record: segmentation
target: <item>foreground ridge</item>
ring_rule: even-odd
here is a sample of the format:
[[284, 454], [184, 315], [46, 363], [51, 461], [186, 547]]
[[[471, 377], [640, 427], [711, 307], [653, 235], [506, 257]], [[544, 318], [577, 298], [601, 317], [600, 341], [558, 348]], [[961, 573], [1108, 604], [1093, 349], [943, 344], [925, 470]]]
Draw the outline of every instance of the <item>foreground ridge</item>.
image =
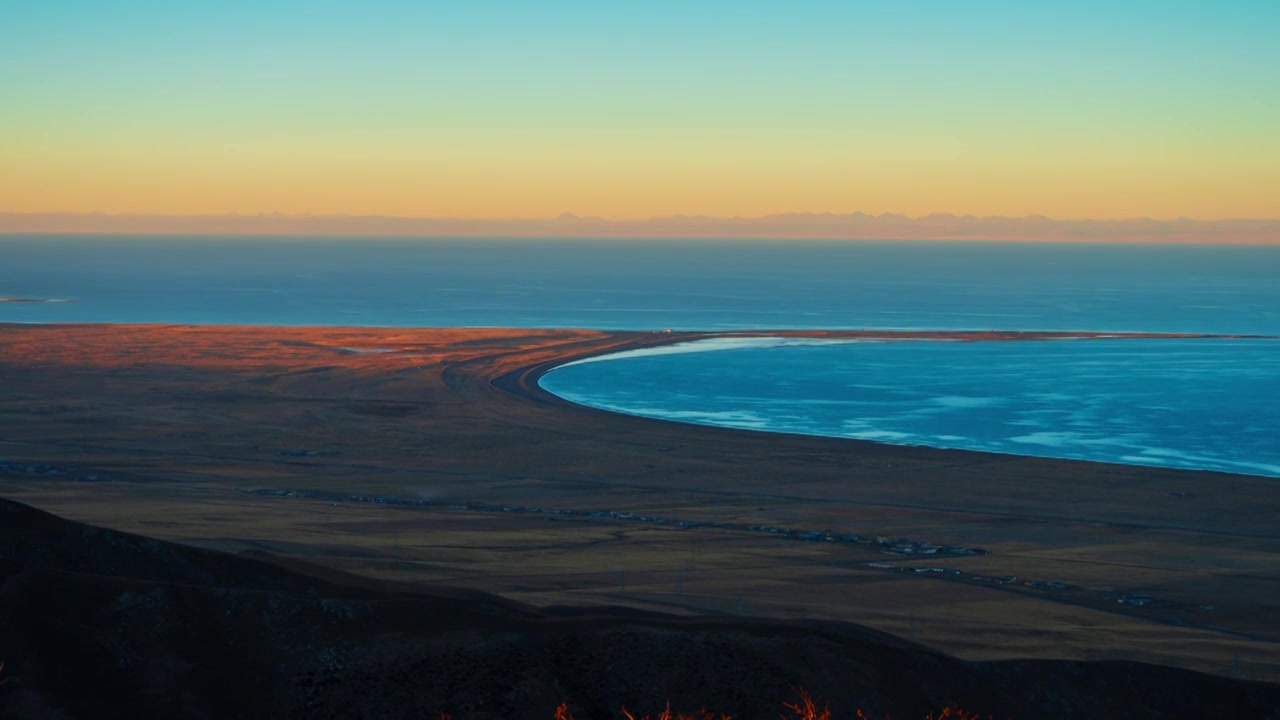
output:
[[777, 717], [768, 709], [802, 677], [814, 694], [783, 707], [786, 719], [965, 717], [957, 708], [983, 706], [996, 718], [1280, 718], [1280, 686], [1131, 662], [1012, 661], [970, 663], [855, 624], [730, 617], [680, 617], [619, 607], [535, 607], [481, 592], [443, 587], [423, 588], [357, 576], [260, 553], [238, 557], [71, 522], [12, 501], [0, 502], [0, 649], [12, 678], [0, 692], [0, 716], [8, 720], [122, 720], [140, 717], [418, 719], [438, 716], [442, 707], [461, 720], [547, 720], [549, 707], [584, 718], [620, 717], [618, 698], [631, 707], [667, 707], [648, 720], [677, 720], [671, 708], [708, 707], [735, 720]]

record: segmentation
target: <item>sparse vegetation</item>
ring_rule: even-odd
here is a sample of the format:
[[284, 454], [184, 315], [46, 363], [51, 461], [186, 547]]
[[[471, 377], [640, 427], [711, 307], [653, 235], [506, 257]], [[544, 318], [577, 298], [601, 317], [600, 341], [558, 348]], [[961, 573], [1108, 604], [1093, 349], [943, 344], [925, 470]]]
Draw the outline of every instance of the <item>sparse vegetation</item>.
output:
[[[786, 711], [778, 717], [782, 720], [832, 720], [832, 714], [827, 703], [819, 703], [806, 689], [799, 688], [795, 691], [798, 696], [796, 702], [783, 702]], [[665, 708], [656, 715], [638, 716], [628, 711], [624, 705], [620, 711], [625, 720], [734, 720], [729, 714], [712, 712], [703, 708], [693, 714], [685, 714], [672, 711], [669, 701]], [[924, 720], [982, 720], [981, 716], [975, 713], [969, 713], [956, 706], [948, 706], [936, 714], [930, 713]], [[565, 702], [561, 702], [554, 712], [554, 720], [576, 720]], [[862, 710], [858, 710], [854, 720], [872, 720]], [[439, 720], [453, 720], [452, 714], [442, 712]]]
[[[781, 716], [789, 720], [831, 720], [831, 712], [825, 703], [820, 710], [818, 704], [804, 688], [798, 688], [794, 690], [799, 697], [795, 703], [783, 703], [784, 707], [792, 712], [792, 719], [785, 715]], [[858, 714], [862, 718], [863, 714], [859, 709]]]

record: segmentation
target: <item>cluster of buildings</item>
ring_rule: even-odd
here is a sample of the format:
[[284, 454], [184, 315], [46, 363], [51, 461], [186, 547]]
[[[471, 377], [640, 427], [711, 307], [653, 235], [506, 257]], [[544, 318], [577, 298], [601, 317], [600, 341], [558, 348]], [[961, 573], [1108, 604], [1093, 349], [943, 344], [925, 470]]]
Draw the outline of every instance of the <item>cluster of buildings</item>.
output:
[[70, 466], [65, 467], [42, 463], [37, 464], [0, 461], [0, 473], [6, 472], [52, 476], [62, 476], [74, 480], [93, 482], [107, 479], [95, 473], [87, 473], [76, 467]]
[[[908, 566], [881, 561], [866, 563], [865, 567], [872, 569], [903, 574], [946, 577], [967, 580], [971, 582], [999, 586], [1013, 585], [1034, 590], [1057, 591], [1079, 591], [1088, 594], [1100, 594], [1104, 600], [1113, 600], [1120, 604], [1134, 607], [1185, 608], [1193, 607], [1159, 599], [1147, 594], [1125, 593], [1115, 590], [1094, 591], [1059, 581], [1037, 580], [1021, 580], [1015, 575], [989, 576], [978, 574], [968, 574], [958, 569], [935, 566]], [[1193, 608], [1200, 611], [1212, 611], [1216, 608], [1211, 605], [1197, 605]]]
[[[287, 497], [345, 503], [350, 502], [439, 508], [459, 511], [515, 513], [592, 518], [600, 520], [646, 523], [683, 528], [715, 528], [765, 534], [778, 538], [804, 542], [855, 543], [878, 547], [882, 553], [910, 560], [943, 556], [960, 557], [990, 554], [988, 549], [959, 547], [913, 539], [833, 533], [829, 530], [804, 530], [768, 525], [679, 519], [624, 511], [560, 509], [508, 504], [442, 502], [393, 496], [352, 494], [312, 490], [276, 489], [239, 489], [243, 493], [279, 497]], [[1089, 591], [1064, 582], [1047, 580], [1021, 580], [1015, 575], [993, 576], [966, 573], [959, 569], [933, 565], [927, 566], [905, 565], [879, 561], [867, 563], [865, 567], [889, 572], [956, 579], [996, 586], [1014, 585], [1034, 590], [1055, 592], [1072, 590]], [[1121, 604], [1136, 607], [1173, 606], [1147, 595], [1104, 591], [1103, 595]], [[1212, 610], [1212, 606], [1197, 606], [1202, 610]]]
[[784, 539], [807, 542], [854, 543], [877, 546], [887, 553], [903, 555], [933, 555], [966, 556], [990, 554], [988, 550], [980, 548], [963, 548], [911, 539], [851, 534], [837, 534], [827, 530], [798, 529], [767, 525], [671, 518], [624, 511], [599, 510], [558, 509], [535, 506], [483, 503], [448, 503], [423, 499], [413, 499], [394, 496], [352, 494], [312, 490], [274, 489], [243, 489], [239, 491], [252, 494], [328, 501], [383, 504], [485, 512], [521, 513], [601, 519], [646, 523], [683, 528], [712, 528], [765, 534]]

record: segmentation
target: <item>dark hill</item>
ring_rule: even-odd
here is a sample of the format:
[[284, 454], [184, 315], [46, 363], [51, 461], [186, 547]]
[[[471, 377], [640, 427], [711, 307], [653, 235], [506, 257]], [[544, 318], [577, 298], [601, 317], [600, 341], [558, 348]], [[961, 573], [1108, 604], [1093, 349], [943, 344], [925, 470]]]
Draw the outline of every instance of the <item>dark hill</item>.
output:
[[859, 626], [718, 617], [681, 618], [618, 608], [535, 608], [473, 591], [427, 592], [264, 556], [233, 556], [77, 524], [11, 501], [0, 500], [0, 653], [9, 682], [0, 687], [0, 719], [42, 719], [415, 718], [523, 718], [549, 720], [561, 700], [581, 719], [618, 717], [618, 707], [653, 713], [669, 699], [674, 710], [705, 707], [740, 718], [775, 718], [798, 685], [829, 701], [836, 719], [854, 718], [859, 707], [873, 717], [920, 718], [950, 703], [1003, 718], [1280, 718], [1280, 686], [1233, 680], [1176, 669], [1132, 663], [1026, 662], [975, 663], [961, 661]]

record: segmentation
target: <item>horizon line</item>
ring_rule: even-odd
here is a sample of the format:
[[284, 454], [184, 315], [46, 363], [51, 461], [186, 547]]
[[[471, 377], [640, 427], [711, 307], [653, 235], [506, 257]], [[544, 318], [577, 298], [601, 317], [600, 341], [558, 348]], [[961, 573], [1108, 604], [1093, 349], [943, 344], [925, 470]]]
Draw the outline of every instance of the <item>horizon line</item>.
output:
[[888, 211], [874, 213], [858, 210], [847, 211], [789, 211], [752, 215], [726, 215], [675, 213], [632, 218], [619, 218], [596, 215], [583, 215], [570, 211], [544, 216], [518, 216], [405, 215], [393, 214], [337, 212], [285, 212], [281, 211], [182, 213], [127, 211], [16, 211], [0, 210], [0, 218], [64, 217], [69, 218], [146, 218], [171, 219], [250, 218], [334, 219], [379, 219], [417, 221], [482, 222], [540, 222], [589, 221], [622, 224], [642, 223], [663, 220], [702, 220], [755, 222], [791, 218], [842, 218], [919, 220], [938, 219], [979, 220], [1028, 220], [1064, 223], [1128, 223], [1132, 222], [1175, 223], [1280, 222], [1280, 216], [1162, 217], [1139, 215], [1109, 218], [1087, 217], [1060, 217], [1037, 213], [1017, 215], [958, 213], [946, 211], [936, 211], [918, 215]]
[[1114, 219], [1055, 219], [1044, 215], [984, 216], [935, 213], [915, 217], [887, 212], [875, 216], [866, 213], [798, 212], [748, 217], [737, 216], [677, 215], [621, 220], [564, 213], [552, 218], [473, 218], [377, 215], [260, 213], [186, 214], [128, 213], [17, 213], [0, 211], [0, 234], [152, 235], [171, 234], [294, 236], [463, 237], [521, 237], [698, 239], [951, 240], [1256, 244], [1280, 244], [1280, 218], [1160, 219], [1141, 217]]

